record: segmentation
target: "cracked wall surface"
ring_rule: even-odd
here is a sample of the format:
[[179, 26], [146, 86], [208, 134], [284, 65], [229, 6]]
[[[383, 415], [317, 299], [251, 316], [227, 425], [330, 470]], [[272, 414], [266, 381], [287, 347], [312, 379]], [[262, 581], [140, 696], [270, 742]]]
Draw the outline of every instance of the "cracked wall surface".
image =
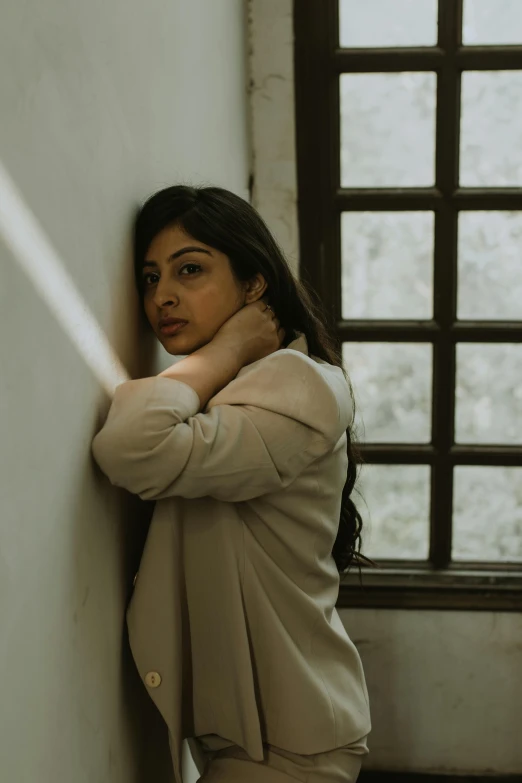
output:
[[249, 80], [251, 144], [251, 195], [252, 203], [266, 221], [286, 255], [294, 272], [298, 274], [298, 243], [297, 196], [294, 105], [293, 44], [293, 5], [291, 0], [248, 0], [248, 41], [250, 76]]

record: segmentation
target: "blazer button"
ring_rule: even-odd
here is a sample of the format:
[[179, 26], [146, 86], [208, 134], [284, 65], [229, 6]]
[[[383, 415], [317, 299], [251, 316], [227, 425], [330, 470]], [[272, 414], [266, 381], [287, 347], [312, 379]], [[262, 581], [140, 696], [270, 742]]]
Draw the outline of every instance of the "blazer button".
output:
[[138, 576], [138, 572], [137, 572], [134, 577], [133, 580], [133, 586], [135, 586]]
[[159, 673], [154, 671], [151, 671], [146, 674], [145, 678], [145, 682], [149, 687], [154, 688], [158, 687], [161, 683], [162, 679]]

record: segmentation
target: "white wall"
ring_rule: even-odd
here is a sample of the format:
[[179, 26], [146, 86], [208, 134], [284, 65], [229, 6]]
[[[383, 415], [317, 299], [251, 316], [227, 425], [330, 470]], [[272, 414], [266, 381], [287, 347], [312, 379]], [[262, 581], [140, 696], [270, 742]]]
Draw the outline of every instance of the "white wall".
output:
[[[147, 505], [108, 484], [91, 460], [90, 445], [107, 397], [4, 244], [0, 241], [1, 277], [0, 475], [1, 487], [0, 554], [0, 778], [18, 783], [121, 783], [168, 780], [168, 746], [162, 722], [135, 672], [124, 628], [124, 613], [146, 529]], [[182, 179], [223, 185], [245, 197], [248, 185], [244, 11], [241, 0], [149, 0], [146, 4], [133, 0], [74, 2], [70, 0], [3, 2], [0, 35], [0, 157], [62, 258], [65, 266], [133, 378], [158, 371], [162, 353], [139, 333], [130, 254], [130, 216], [136, 205], [157, 189]]]
[[[519, 614], [483, 612], [454, 612], [342, 609], [339, 615], [360, 651], [368, 680], [373, 722], [365, 768], [404, 771], [497, 774], [522, 773], [522, 744], [519, 739], [522, 722], [522, 681], [520, 659], [522, 644], [522, 620]], [[252, 86], [254, 202], [292, 260], [299, 258], [296, 208], [293, 85], [293, 33], [292, 0], [249, 0], [249, 40]]]
[[369, 741], [370, 753], [364, 767], [373, 769], [471, 775], [520, 774], [522, 770], [522, 746], [520, 742], [520, 727], [522, 723], [522, 683], [520, 659], [522, 647], [522, 618], [520, 614], [485, 612], [354, 609], [342, 609], [339, 614], [361, 655], [368, 682], [373, 726]]
[[293, 13], [291, 0], [248, 0], [248, 33], [250, 77], [250, 121], [252, 144], [252, 168], [253, 178], [252, 203], [260, 212], [284, 251], [294, 272], [298, 274], [298, 237], [295, 126], [293, 110], [294, 102], [293, 58]]

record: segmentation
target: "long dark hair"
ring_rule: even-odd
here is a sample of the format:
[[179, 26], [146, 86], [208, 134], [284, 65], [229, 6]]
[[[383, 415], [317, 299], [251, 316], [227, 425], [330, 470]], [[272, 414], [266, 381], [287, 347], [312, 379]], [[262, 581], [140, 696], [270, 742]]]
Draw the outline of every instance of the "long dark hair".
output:
[[[149, 246], [156, 234], [169, 225], [178, 225], [188, 234], [228, 256], [233, 272], [238, 280], [247, 281], [257, 273], [261, 273], [267, 284], [265, 295], [273, 308], [285, 333], [284, 346], [296, 338], [296, 330], [305, 334], [310, 354], [342, 369], [348, 383], [354, 409], [355, 403], [351, 384], [342, 364], [342, 352], [336, 341], [321, 304], [314, 292], [306, 283], [295, 278], [282, 252], [268, 228], [256, 210], [246, 201], [234, 193], [219, 187], [193, 187], [186, 185], [176, 185], [161, 190], [150, 197], [140, 209], [135, 219], [134, 238], [134, 259], [136, 287], [143, 303], [143, 287], [142, 264]], [[350, 427], [346, 432], [348, 463], [347, 477], [342, 493], [341, 509], [338, 531], [332, 552], [339, 574], [343, 573], [354, 563], [371, 562], [360, 553], [362, 519], [351, 497], [357, 474], [357, 464], [361, 459], [353, 446]]]

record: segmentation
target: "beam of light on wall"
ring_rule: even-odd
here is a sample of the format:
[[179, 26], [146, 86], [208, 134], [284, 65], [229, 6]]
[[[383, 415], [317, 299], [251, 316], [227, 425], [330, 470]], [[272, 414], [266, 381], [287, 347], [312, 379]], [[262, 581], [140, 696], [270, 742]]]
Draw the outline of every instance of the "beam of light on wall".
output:
[[11, 178], [0, 161], [0, 232], [15, 258], [80, 354], [111, 398], [117, 385], [131, 378], [113, 350], [105, 334], [76, 287], [65, 266], [27, 206]]

